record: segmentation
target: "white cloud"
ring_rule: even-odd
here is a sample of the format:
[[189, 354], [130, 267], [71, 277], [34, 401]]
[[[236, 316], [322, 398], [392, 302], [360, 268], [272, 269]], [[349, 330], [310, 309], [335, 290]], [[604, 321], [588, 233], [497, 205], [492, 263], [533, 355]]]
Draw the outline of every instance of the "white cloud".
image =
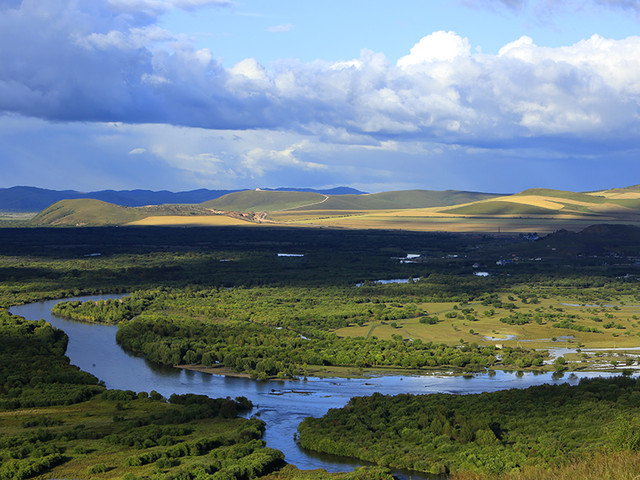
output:
[[596, 0], [596, 3], [607, 6], [640, 11], [640, 1], [636, 0]]
[[286, 33], [291, 31], [294, 25], [290, 24], [282, 24], [284, 25], [279, 25], [268, 27], [267, 30], [270, 33]]
[[182, 170], [190, 172], [192, 174], [210, 176], [223, 174], [226, 176], [232, 176], [233, 172], [229, 169], [225, 169], [224, 163], [221, 159], [217, 158], [215, 154], [209, 153], [188, 154], [184, 153], [180, 153], [175, 156], [177, 166]]
[[131, 28], [125, 32], [116, 30], [112, 30], [107, 33], [92, 33], [83, 37], [76, 37], [77, 43], [86, 48], [106, 49], [111, 48], [123, 50], [130, 49], [138, 49], [148, 47], [158, 42], [164, 42], [176, 40], [176, 37], [170, 32], [157, 26], [153, 25], [148, 27], [136, 28]]
[[145, 153], [147, 149], [143, 148], [135, 148], [128, 152], [131, 155], [140, 155]]
[[262, 80], [266, 79], [266, 72], [265, 68], [260, 65], [254, 58], [249, 58], [237, 63], [234, 67], [230, 69], [230, 72], [235, 75], [242, 75], [250, 79], [258, 80]]
[[403, 57], [398, 60], [398, 65], [402, 68], [406, 68], [413, 65], [438, 61], [452, 61], [459, 57], [465, 57], [470, 55], [470, 46], [468, 40], [459, 36], [454, 32], [438, 31], [421, 39], [411, 50], [409, 55]]
[[264, 176], [266, 172], [280, 170], [284, 168], [290, 168], [308, 170], [326, 170], [327, 166], [319, 163], [308, 161], [301, 161], [296, 154], [297, 151], [303, 150], [309, 146], [307, 141], [303, 141], [280, 150], [259, 148], [253, 148], [243, 155], [242, 165], [247, 172], [252, 178]]
[[203, 7], [212, 6], [228, 6], [233, 3], [229, 0], [107, 0], [108, 5], [114, 10], [121, 12], [134, 13], [142, 12], [155, 16], [173, 9], [192, 10]]
[[463, 4], [471, 7], [478, 8], [494, 8], [502, 6], [506, 6], [511, 9], [515, 10], [519, 10], [523, 8], [526, 3], [526, 0], [461, 0]]
[[[173, 35], [150, 21], [127, 14], [113, 15], [114, 4], [122, 11], [143, 4], [152, 9], [187, 8], [227, 2], [180, 1], [66, 0], [24, 0], [18, 9], [0, 10], [0, 44], [14, 46], [0, 51], [0, 111], [56, 121], [144, 123], [161, 123], [214, 130], [254, 130], [312, 135], [331, 143], [377, 146], [387, 142], [437, 142], [482, 147], [517, 141], [534, 146], [548, 142], [550, 137], [568, 139], [566, 149], [579, 142], [627, 146], [640, 143], [640, 36], [617, 40], [594, 36], [572, 45], [557, 48], [539, 47], [527, 36], [505, 45], [496, 56], [471, 52], [469, 41], [453, 32], [435, 32], [422, 38], [394, 65], [381, 53], [363, 50], [359, 58], [335, 62], [279, 61], [267, 68], [251, 57], [225, 69], [211, 51], [175, 41]], [[316, 169], [322, 162], [307, 159], [308, 152], [294, 140], [285, 145], [254, 144], [252, 148], [233, 153], [248, 167], [265, 172], [287, 165], [299, 169]], [[213, 150], [202, 149], [186, 152], [171, 152], [194, 155]]]

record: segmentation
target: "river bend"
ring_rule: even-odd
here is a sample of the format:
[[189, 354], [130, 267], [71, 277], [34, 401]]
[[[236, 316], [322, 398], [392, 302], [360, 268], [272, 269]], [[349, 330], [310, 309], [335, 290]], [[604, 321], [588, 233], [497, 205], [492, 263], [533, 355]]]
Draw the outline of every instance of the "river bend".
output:
[[[255, 381], [250, 379], [226, 377], [157, 365], [123, 351], [115, 341], [116, 326], [82, 323], [53, 316], [50, 309], [60, 300], [53, 300], [12, 307], [10, 312], [30, 320], [44, 319], [56, 327], [65, 331], [69, 338], [67, 353], [71, 363], [103, 380], [107, 388], [149, 392], [155, 390], [167, 398], [172, 394], [196, 393], [216, 397], [230, 397], [245, 396], [256, 405], [250, 415], [257, 415], [267, 423], [264, 439], [269, 446], [283, 451], [287, 461], [301, 469], [323, 468], [331, 472], [349, 471], [363, 464], [330, 456], [309, 454], [298, 447], [293, 438], [299, 424], [307, 416], [321, 417], [331, 408], [341, 408], [354, 396], [367, 396], [377, 392], [392, 395], [403, 393], [421, 394], [432, 393], [476, 393], [513, 388], [521, 388], [546, 383], [577, 382], [579, 378], [597, 376], [602, 374], [585, 372], [555, 380], [550, 373], [543, 374], [498, 372], [467, 377], [446, 375], [402, 376], [383, 376], [364, 379], [310, 378], [306, 381]], [[119, 298], [123, 295], [104, 295], [73, 298], [68, 300], [90, 300]], [[429, 478], [411, 474], [411, 479]]]

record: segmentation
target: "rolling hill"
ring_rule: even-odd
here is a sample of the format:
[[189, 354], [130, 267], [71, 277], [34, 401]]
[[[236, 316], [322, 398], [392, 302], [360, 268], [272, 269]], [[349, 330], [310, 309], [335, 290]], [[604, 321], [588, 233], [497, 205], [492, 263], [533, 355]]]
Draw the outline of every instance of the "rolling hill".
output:
[[172, 225], [176, 226], [199, 225], [251, 225], [266, 223], [273, 225], [331, 227], [365, 229], [396, 229], [424, 231], [491, 232], [552, 232], [562, 229], [576, 231], [595, 224], [621, 224], [640, 225], [640, 186], [586, 193], [546, 189], [531, 189], [512, 195], [501, 195], [475, 192], [414, 190], [385, 192], [373, 194], [350, 194], [328, 195], [315, 192], [256, 190], [234, 192], [198, 205], [168, 205], [137, 207], [124, 207], [90, 199], [63, 200], [49, 207], [32, 219], [31, 224], [41, 226], [72, 225]]
[[[484, 194], [484, 199], [448, 206], [427, 206], [420, 208], [390, 208], [391, 202], [385, 203], [386, 209], [375, 209], [373, 201], [369, 200], [370, 210], [363, 209], [366, 201], [363, 195], [351, 202], [350, 207], [360, 207], [350, 211], [340, 210], [335, 203], [345, 197], [332, 197], [322, 204], [321, 208], [286, 212], [274, 212], [270, 217], [287, 223], [346, 228], [374, 228], [431, 231], [480, 232], [551, 232], [561, 229], [580, 230], [592, 224], [611, 223], [640, 224], [640, 198], [616, 198], [603, 194], [564, 191], [548, 189], [530, 189], [513, 195], [500, 196]], [[385, 194], [368, 195], [380, 206]], [[415, 198], [416, 192], [406, 192], [407, 196]], [[387, 194], [396, 195], [393, 191]]]
[[[0, 211], [7, 212], [38, 212], [61, 200], [78, 199], [85, 198], [99, 200], [116, 205], [133, 207], [138, 206], [173, 204], [197, 204], [217, 198], [241, 190], [216, 190], [202, 189], [179, 192], [143, 190], [107, 190], [91, 192], [81, 192], [73, 190], [58, 191], [27, 186], [17, 186], [8, 188], [0, 188]], [[275, 191], [300, 191], [318, 193], [329, 195], [346, 194], [359, 194], [363, 192], [347, 187], [338, 187], [324, 190], [285, 188], [269, 189]]]
[[493, 198], [501, 195], [495, 194], [449, 190], [443, 191], [417, 190], [395, 191], [368, 194], [325, 194], [311, 193], [274, 191], [268, 190], [247, 190], [240, 192], [232, 193], [211, 201], [202, 203], [205, 207], [223, 210], [242, 211], [262, 211], [271, 212], [287, 210], [296, 211], [305, 210], [330, 211], [339, 210], [350, 211], [385, 210], [447, 206]]
[[72, 199], [70, 200], [62, 200], [53, 204], [32, 218], [29, 223], [33, 226], [95, 226], [122, 225], [141, 220], [152, 216], [156, 217], [173, 216], [187, 217], [213, 215], [210, 211], [199, 206], [177, 205], [169, 205], [138, 207], [124, 207], [93, 199]]
[[30, 224], [37, 226], [73, 226], [116, 225], [140, 219], [141, 217], [135, 209], [130, 207], [123, 207], [98, 200], [90, 199], [72, 199], [68, 200], [62, 200], [55, 203], [41, 212], [31, 219]]
[[245, 190], [245, 191], [228, 194], [217, 199], [205, 202], [201, 204], [204, 207], [217, 210], [226, 211], [251, 212], [267, 212], [283, 210], [302, 207], [312, 207], [326, 201], [329, 197], [320, 193], [287, 191], [289, 192], [256, 190]]
[[409, 190], [405, 191], [393, 191], [361, 195], [340, 195], [332, 196], [320, 205], [313, 208], [319, 210], [382, 210], [431, 207], [448, 206], [477, 201], [496, 197], [501, 195], [495, 194], [449, 190], [443, 191], [419, 190]]
[[640, 198], [640, 185], [633, 185], [628, 187], [611, 189], [594, 192], [589, 192], [589, 194], [601, 196], [608, 198], [625, 199], [636, 199]]

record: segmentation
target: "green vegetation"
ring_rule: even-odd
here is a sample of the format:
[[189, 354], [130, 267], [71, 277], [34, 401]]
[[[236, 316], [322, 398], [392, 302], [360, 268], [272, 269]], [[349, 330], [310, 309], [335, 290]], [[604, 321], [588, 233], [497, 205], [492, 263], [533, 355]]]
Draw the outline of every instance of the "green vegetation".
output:
[[2, 341], [2, 348], [0, 352], [0, 410], [70, 404], [89, 399], [105, 389], [98, 384], [98, 379], [89, 374], [69, 365], [69, 360], [64, 355], [67, 344], [67, 336], [61, 331], [53, 328], [43, 321], [37, 322], [26, 321], [0, 310], [0, 337]]
[[116, 339], [125, 349], [140, 354], [153, 361], [167, 365], [182, 364], [212, 366], [223, 365], [238, 372], [247, 373], [257, 378], [306, 376], [306, 366], [401, 367], [410, 368], [456, 367], [475, 372], [490, 366], [529, 366], [542, 364], [543, 355], [518, 348], [508, 348], [501, 352], [502, 359], [498, 361], [495, 347], [474, 343], [458, 346], [407, 339], [395, 334], [389, 339], [336, 336], [331, 330], [347, 327], [352, 323], [362, 325], [373, 320], [387, 321], [419, 317], [425, 313], [414, 302], [429, 299], [438, 301], [462, 298], [458, 293], [442, 291], [442, 285], [420, 282], [409, 288], [378, 291], [376, 287], [360, 288], [297, 288], [293, 287], [238, 289], [188, 289], [139, 292], [122, 300], [58, 304], [54, 311], [72, 318], [113, 323], [121, 321]]
[[597, 450], [607, 449], [614, 452], [631, 451], [637, 452], [640, 448], [640, 380], [622, 376], [608, 379], [583, 380], [576, 386], [550, 385], [471, 395], [456, 395], [438, 394], [419, 396], [410, 395], [355, 397], [343, 409], [331, 409], [322, 419], [308, 418], [300, 424], [298, 438], [302, 447], [320, 452], [345, 454], [385, 466], [437, 473], [472, 471], [493, 475], [519, 471], [527, 466], [555, 466]]
[[[45, 230], [38, 241], [39, 230], [12, 230], [4, 246], [25, 254], [4, 258], [0, 272], [8, 280], [0, 285], [0, 305], [82, 294], [131, 291], [124, 299], [101, 302], [61, 303], [54, 308], [57, 314], [82, 320], [121, 324], [118, 337], [124, 347], [161, 363], [221, 366], [259, 378], [301, 376], [324, 367], [432, 369], [446, 367], [475, 371], [491, 368], [543, 368], [544, 355], [527, 349], [556, 347], [555, 336], [585, 347], [634, 347], [640, 325], [633, 317], [637, 292], [633, 281], [618, 278], [631, 267], [598, 266], [590, 257], [574, 258], [572, 270], [557, 270], [566, 257], [565, 246], [580, 245], [579, 239], [592, 237], [572, 234], [565, 244], [562, 233], [535, 243], [516, 238], [509, 243], [483, 238], [432, 235], [264, 229], [260, 246], [256, 246], [253, 235], [239, 229], [218, 229], [213, 237], [208, 229], [116, 229]], [[584, 351], [570, 359], [570, 370], [636, 362], [626, 355], [608, 358]], [[472, 275], [471, 262], [495, 264], [495, 258], [515, 257], [519, 260], [494, 269], [493, 276], [481, 279]], [[23, 256], [41, 251], [58, 238], [72, 240], [68, 251], [61, 242], [54, 256]], [[379, 285], [370, 282], [356, 288], [356, 283], [369, 278], [414, 278], [412, 283]], [[419, 263], [403, 264], [394, 258], [413, 251], [423, 254]], [[278, 251], [304, 252], [305, 257], [278, 258]], [[534, 260], [542, 248], [545, 262]], [[178, 252], [168, 252], [172, 245], [182, 245]]]
[[447, 210], [447, 213], [466, 215], [542, 215], [557, 214], [557, 209], [544, 208], [540, 206], [503, 201], [485, 201], [487, 202], [476, 203], [466, 206], [459, 207]]
[[[327, 195], [310, 192], [247, 190], [228, 194], [216, 199], [193, 205], [161, 205], [141, 207], [123, 207], [91, 199], [62, 200], [48, 207], [27, 223], [34, 226], [161, 225], [255, 225], [267, 223], [294, 226], [298, 225], [333, 226], [358, 229], [383, 228], [432, 231], [519, 232], [529, 230], [549, 232], [562, 228], [575, 230], [594, 223], [638, 223], [637, 212], [640, 207], [640, 195], [632, 189], [587, 193], [580, 193], [547, 189], [530, 189], [515, 195], [505, 195], [451, 190], [439, 191], [420, 190], [396, 191], [366, 194]], [[5, 226], [20, 226], [21, 222], [12, 221], [1, 224]]]
[[[457, 236], [400, 232], [261, 228], [260, 235], [242, 228], [190, 229], [152, 228], [0, 229], [0, 470], [6, 478], [25, 478], [42, 475], [59, 478], [215, 478], [261, 476], [268, 478], [390, 478], [384, 467], [390, 464], [429, 471], [468, 470], [489, 476], [518, 469], [513, 478], [521, 478], [538, 463], [554, 471], [579, 467], [579, 458], [596, 458], [604, 465], [638, 448], [638, 383], [630, 378], [584, 382], [577, 387], [560, 386], [482, 395], [354, 399], [344, 411], [330, 412], [325, 419], [309, 420], [301, 429], [301, 441], [311, 448], [366, 458], [376, 454], [383, 467], [336, 476], [284, 467], [279, 452], [265, 448], [261, 439], [262, 421], [234, 418], [246, 402], [177, 396], [165, 401], [155, 393], [107, 392], [96, 378], [69, 365], [64, 355], [66, 336], [43, 322], [25, 322], [3, 310], [12, 305], [48, 298], [63, 298], [81, 294], [129, 292], [122, 300], [59, 304], [57, 313], [86, 321], [119, 324], [118, 340], [128, 349], [165, 364], [182, 363], [231, 369], [257, 378], [303, 376], [324, 369], [394, 368], [424, 370], [447, 367], [463, 372], [489, 368], [567, 370], [636, 366], [637, 358], [623, 351], [589, 352], [589, 348], [635, 347], [640, 331], [637, 259], [640, 254], [640, 228], [598, 225], [579, 234], [560, 232], [535, 242], [522, 237]], [[573, 351], [547, 365], [544, 354], [530, 348], [574, 347]], [[376, 284], [377, 279], [410, 279], [406, 284]], [[421, 254], [410, 263], [400, 263], [409, 253]], [[472, 275], [478, 269], [491, 273], [487, 278]], [[300, 253], [304, 257], [277, 257], [281, 253]]]
[[119, 206], [97, 200], [87, 199], [78, 199], [76, 200], [63, 200], [56, 203], [41, 212], [31, 219], [30, 223], [37, 226], [60, 225], [78, 226], [120, 224], [139, 219], [140, 218], [139, 211], [133, 208]]
[[141, 314], [149, 305], [151, 300], [158, 296], [159, 291], [137, 291], [121, 299], [109, 299], [105, 300], [81, 302], [77, 301], [69, 302], [59, 302], [51, 309], [52, 313], [58, 316], [77, 320], [85, 322], [96, 323], [116, 324], [121, 321], [126, 320], [130, 320], [134, 317]]
[[209, 210], [201, 206], [181, 205], [168, 205], [137, 207], [125, 207], [93, 199], [74, 199], [70, 200], [62, 200], [53, 204], [30, 219], [29, 224], [35, 226], [90, 226], [121, 225], [150, 216], [189, 215], [212, 215]]
[[265, 447], [261, 438], [265, 423], [256, 419], [248, 420], [236, 418], [238, 413], [252, 407], [247, 399], [216, 399], [195, 395], [172, 395], [167, 401], [156, 393], [107, 390], [92, 376], [72, 366], [64, 355], [67, 339], [65, 334], [42, 321], [30, 322], [0, 311], [0, 335], [3, 347], [0, 353], [0, 479], [25, 479], [47, 472], [54, 477], [77, 478], [92, 475], [120, 478], [127, 474], [136, 478], [153, 474], [168, 478], [200, 478], [206, 472], [211, 479], [259, 477], [281, 467], [283, 463], [283, 453]]
[[339, 210], [350, 211], [383, 210], [390, 210], [447, 206], [489, 199], [498, 195], [492, 194], [451, 190], [441, 191], [417, 190], [407, 190], [405, 191], [394, 191], [357, 195], [353, 194], [345, 195], [331, 195], [325, 202], [309, 207], [298, 207], [299, 211], [306, 208], [321, 211]]
[[225, 195], [219, 198], [202, 203], [203, 207], [227, 211], [236, 211], [267, 212], [317, 204], [325, 200], [328, 196], [317, 193], [307, 192], [291, 192], [252, 190], [246, 190]]

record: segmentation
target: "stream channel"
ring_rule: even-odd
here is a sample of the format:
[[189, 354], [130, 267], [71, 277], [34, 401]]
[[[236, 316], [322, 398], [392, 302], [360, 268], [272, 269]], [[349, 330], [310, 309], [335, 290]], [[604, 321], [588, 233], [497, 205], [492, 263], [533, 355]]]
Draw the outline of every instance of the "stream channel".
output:
[[[478, 374], [472, 377], [455, 376], [446, 373], [420, 376], [404, 375], [376, 376], [362, 379], [324, 378], [311, 377], [306, 381], [256, 381], [248, 379], [213, 375], [158, 365], [124, 351], [115, 341], [116, 326], [84, 323], [55, 317], [51, 313], [51, 307], [61, 300], [52, 300], [12, 307], [10, 312], [30, 320], [44, 319], [67, 334], [69, 338], [67, 354], [73, 364], [94, 375], [105, 383], [106, 388], [149, 392], [155, 390], [167, 398], [172, 394], [196, 393], [214, 397], [232, 397], [245, 396], [253, 402], [255, 408], [247, 416], [255, 415], [265, 421], [267, 426], [264, 438], [268, 446], [281, 450], [285, 455], [287, 462], [305, 470], [323, 468], [331, 472], [351, 471], [364, 463], [329, 455], [318, 455], [303, 450], [294, 442], [294, 435], [300, 422], [307, 416], [321, 417], [331, 408], [342, 408], [353, 396], [369, 396], [376, 392], [391, 395], [406, 393], [418, 394], [439, 393], [469, 394], [513, 388], [524, 388], [545, 383], [577, 383], [580, 378], [608, 374], [585, 372], [553, 379], [551, 374], [517, 373], [497, 371], [493, 374]], [[412, 472], [394, 472], [401, 479], [425, 480], [432, 477]], [[71, 298], [64, 301], [78, 301], [119, 298], [123, 295], [103, 295]]]

